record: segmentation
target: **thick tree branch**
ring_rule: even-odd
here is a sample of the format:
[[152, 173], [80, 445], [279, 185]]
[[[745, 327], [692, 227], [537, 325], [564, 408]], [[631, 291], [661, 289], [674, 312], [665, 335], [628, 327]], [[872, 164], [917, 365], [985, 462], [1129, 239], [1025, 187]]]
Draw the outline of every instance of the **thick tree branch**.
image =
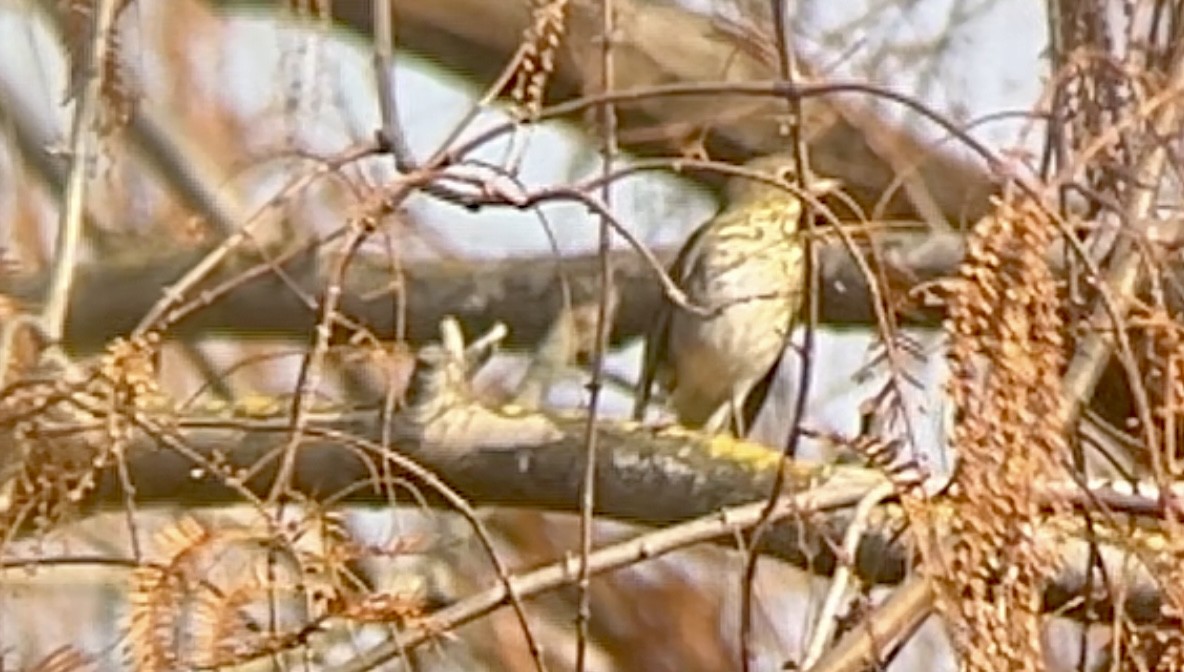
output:
[[[508, 408], [489, 408], [470, 401], [464, 383], [442, 375], [430, 347], [421, 357], [410, 405], [392, 419], [390, 452], [380, 447], [383, 426], [378, 411], [325, 410], [312, 416], [290, 480], [296, 493], [318, 500], [390, 506], [389, 489], [413, 482], [433, 502], [431, 486], [398, 460], [414, 460], [477, 505], [515, 506], [578, 512], [585, 454], [581, 449], [586, 418], [579, 414], [561, 416]], [[600, 421], [597, 515], [650, 526], [668, 526], [764, 499], [781, 459], [780, 453], [758, 445], [671, 428], [657, 429], [633, 423]], [[277, 403], [278, 414], [243, 418], [202, 410], [178, 417], [167, 409], [114, 410], [118, 417], [131, 419], [134, 426], [123, 449], [138, 505], [216, 506], [265, 499], [275, 476], [278, 456], [291, 430], [284, 403]], [[1120, 590], [1126, 615], [1141, 623], [1162, 620], [1160, 590], [1143, 563], [1139, 544], [1154, 544], [1152, 523], [1139, 538], [1127, 535], [1125, 515], [1160, 516], [1172, 498], [1126, 496], [1104, 488], [1085, 495], [1076, 484], [1047, 484], [1043, 495], [1047, 500], [1107, 509], [1088, 536], [1077, 514], [1034, 522], [1062, 559], [1047, 588], [1047, 609], [1058, 610], [1079, 595], [1086, 582], [1090, 539], [1097, 541], [1109, 580]], [[29, 472], [11, 466], [0, 473], [29, 475], [7, 483], [0, 513], [11, 522], [13, 512], [55, 494], [36, 475], [63, 474], [65, 465], [94, 468], [96, 451], [108, 443], [109, 420], [95, 404], [66, 400], [61, 407], [82, 406], [92, 418], [38, 419], [37, 430], [6, 434], [0, 455], [26, 455]], [[851, 511], [841, 509], [794, 516], [768, 535], [761, 550], [818, 573], [832, 572]], [[882, 584], [903, 581], [915, 560], [900, 506], [886, 502], [871, 517], [852, 566], [864, 580]], [[848, 503], [885, 481], [881, 473], [856, 466], [790, 463], [787, 492], [847, 492]], [[116, 468], [108, 465], [79, 503], [83, 510], [123, 507], [127, 502]], [[929, 501], [939, 525], [951, 515], [941, 496]]]
[[[555, 260], [545, 257], [486, 260], [409, 262], [405, 266], [403, 291], [407, 302], [407, 338], [417, 344], [435, 339], [440, 321], [447, 315], [458, 316], [468, 333], [482, 333], [499, 321], [509, 326], [508, 346], [533, 347], [546, 334], [563, 304], [559, 274], [566, 275], [577, 303], [595, 290], [598, 261], [592, 253]], [[165, 288], [201, 258], [205, 249], [163, 255], [156, 249], [146, 249], [146, 258], [81, 266], [72, 298], [65, 338], [68, 349], [78, 352], [93, 352], [115, 337], [128, 333], [161, 296]], [[284, 336], [304, 339], [314, 325], [314, 312], [272, 271], [248, 281], [178, 324], [172, 333], [183, 335], [230, 333], [245, 336]], [[890, 275], [898, 281], [896, 299], [904, 299], [902, 290], [950, 274], [963, 255], [962, 235], [905, 230], [877, 235], [881, 256]], [[830, 325], [864, 327], [874, 324], [867, 282], [842, 246], [833, 241], [823, 247], [822, 320]], [[363, 258], [351, 266], [342, 311], [388, 339], [395, 333], [394, 278], [383, 259]], [[650, 324], [661, 293], [653, 269], [635, 254], [621, 250], [613, 260], [620, 297], [613, 338], [616, 344], [643, 334]], [[304, 252], [282, 263], [284, 274], [312, 297], [327, 286], [329, 267], [318, 253]], [[42, 295], [45, 279], [42, 275], [0, 277], [0, 293], [34, 304]], [[260, 261], [242, 256], [215, 275], [201, 289], [210, 289]], [[941, 314], [935, 311], [913, 311], [908, 314], [915, 324], [935, 326]], [[674, 250], [660, 250], [660, 259], [671, 260]]]
[[[404, 264], [403, 274], [395, 278], [381, 258], [362, 258], [350, 268], [341, 303], [343, 313], [385, 339], [394, 338], [397, 315], [395, 291], [401, 288], [406, 298], [406, 338], [419, 346], [434, 339], [442, 318], [456, 315], [468, 333], [482, 333], [500, 321], [508, 327], [507, 347], [532, 351], [547, 334], [564, 304], [560, 272], [568, 279], [574, 306], [594, 300], [599, 262], [592, 253], [555, 260], [547, 257], [460, 261], [422, 261]], [[77, 272], [65, 334], [66, 350], [79, 355], [96, 352], [113, 339], [129, 333], [170, 285], [202, 257], [204, 249], [163, 254], [145, 247], [152, 257], [82, 266]], [[199, 308], [170, 329], [169, 336], [192, 337], [216, 335], [305, 339], [315, 323], [315, 311], [288, 285], [293, 282], [306, 296], [317, 296], [329, 282], [329, 266], [321, 255], [311, 251], [293, 256], [280, 265], [286, 279], [267, 269]], [[907, 301], [907, 291], [925, 282], [951, 277], [964, 253], [964, 237], [957, 233], [932, 233], [916, 229], [876, 234], [880, 260], [893, 287], [889, 303], [907, 308], [900, 314], [905, 324], [937, 328], [943, 313], [940, 305], [921, 306], [921, 300]], [[869, 284], [845, 248], [832, 240], [822, 247], [821, 322], [833, 327], [866, 329], [875, 327]], [[642, 335], [650, 326], [661, 293], [652, 268], [635, 253], [620, 250], [613, 258], [618, 296], [612, 341], [616, 346]], [[1121, 425], [1128, 404], [1122, 372], [1116, 368], [1093, 404], [1104, 420]], [[45, 275], [0, 276], [0, 292], [33, 306], [44, 296]], [[262, 262], [245, 256], [234, 259], [201, 286], [193, 299], [202, 302], [201, 292], [214, 288]], [[1110, 447], [1115, 437], [1092, 431], [1106, 452], [1124, 454]], [[1054, 250], [1050, 255], [1054, 268], [1063, 268], [1066, 255]], [[659, 259], [670, 260], [674, 250], [659, 250]]]

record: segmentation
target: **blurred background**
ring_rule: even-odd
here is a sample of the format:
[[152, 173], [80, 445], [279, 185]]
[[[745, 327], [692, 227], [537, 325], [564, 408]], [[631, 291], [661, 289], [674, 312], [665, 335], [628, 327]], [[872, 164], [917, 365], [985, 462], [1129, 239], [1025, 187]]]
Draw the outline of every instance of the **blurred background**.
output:
[[[372, 157], [309, 180], [327, 160], [373, 139], [380, 123], [371, 37], [328, 12], [350, 15], [366, 2], [203, 2], [199, 0], [135, 0], [119, 15], [119, 83], [129, 104], [154, 118], [232, 222], [263, 217], [253, 234], [262, 244], [330, 237], [397, 175], [389, 157]], [[918, 98], [957, 121], [998, 153], [1027, 166], [1044, 139], [1026, 113], [1038, 104], [1047, 79], [1047, 18], [1042, 4], [1023, 0], [942, 0], [830, 2], [791, 2], [791, 44], [818, 78], [866, 80]], [[60, 183], [68, 152], [74, 97], [61, 35], [39, 2], [11, 0], [0, 5], [0, 246], [10, 277], [35, 277], [48, 269], [61, 204]], [[595, 581], [593, 670], [732, 670], [737, 656], [740, 556], [714, 547], [684, 551]], [[29, 669], [63, 645], [85, 655], [69, 665], [122, 670], [128, 665], [126, 609], [130, 569], [96, 562], [5, 569], [0, 587], [0, 669]], [[90, 174], [82, 265], [96, 268], [141, 266], [179, 251], [218, 243], [228, 232], [189, 198], [130, 128], [103, 135]], [[536, 210], [490, 209], [472, 212], [419, 193], [384, 221], [366, 251], [403, 263], [434, 259], [464, 264], [486, 259], [589, 253], [598, 241], [598, 220], [578, 204], [548, 204]], [[467, 526], [442, 513], [406, 506], [385, 510], [347, 510], [340, 521], [359, 539], [383, 548], [406, 547], [365, 563], [373, 585], [421, 596], [430, 604], [448, 604], [492, 580]], [[292, 393], [308, 339], [246, 332], [188, 334], [167, 343], [161, 368], [163, 387], [179, 400], [202, 396], [238, 404]], [[476, 104], [479, 113], [460, 138], [470, 138], [511, 118], [505, 102], [481, 101], [490, 83], [427, 50], [399, 48], [392, 68], [401, 122], [414, 155], [430, 156]], [[817, 342], [806, 416], [811, 427], [854, 433], [858, 405], [885, 383], [870, 331], [822, 326]], [[719, 207], [714, 188], [687, 176], [646, 172], [613, 185], [612, 211], [639, 239], [657, 248], [672, 248]], [[828, 583], [771, 560], [757, 574], [759, 670], [772, 670], [800, 656], [808, 624]], [[512, 141], [524, 144], [520, 177], [526, 188], [571, 183], [599, 173], [598, 139], [590, 125], [566, 121], [541, 123]], [[503, 611], [417, 653], [407, 665], [430, 670], [525, 669], [531, 665], [513, 618]], [[942, 341], [935, 331], [909, 330], [918, 347], [906, 393], [912, 448], [938, 470], [945, 466]], [[484, 511], [512, 568], [537, 567], [577, 548], [575, 518], [531, 511]], [[7, 547], [5, 558], [130, 557], [124, 514], [104, 514]], [[540, 636], [559, 670], [570, 666], [574, 589], [531, 602]], [[684, 0], [681, 4], [638, 2], [702, 16], [715, 25], [770, 30], [769, 4], [755, 0]], [[797, 356], [789, 356], [757, 431], [775, 446], [782, 442], [801, 370]], [[611, 378], [601, 412], [625, 417], [641, 348], [631, 341], [614, 349], [606, 365]], [[153, 535], [186, 514], [215, 525], [257, 525], [248, 512], [185, 512], [140, 510], [139, 532], [150, 549], [169, 545]], [[955, 154], [946, 134], [899, 104], [853, 96], [849, 102]], [[514, 392], [534, 353], [508, 350], [499, 353], [478, 376], [483, 393], [504, 398]], [[931, 626], [891, 664], [895, 670], [956, 668], [939, 627]], [[321, 669], [380, 639], [384, 627], [358, 626], [336, 634], [331, 645], [293, 665]], [[586, 404], [587, 371], [573, 367], [548, 394], [547, 405], [570, 408]], [[349, 365], [336, 360], [321, 394], [347, 396], [351, 382]], [[514, 149], [506, 137], [482, 146], [475, 156], [496, 164]], [[608, 521], [598, 527], [598, 541], [622, 538], [634, 528]], [[826, 457], [821, 447], [807, 441], [805, 456]], [[397, 32], [416, 29], [400, 25], [401, 2], [393, 2]], [[424, 4], [406, 3], [418, 18]]]

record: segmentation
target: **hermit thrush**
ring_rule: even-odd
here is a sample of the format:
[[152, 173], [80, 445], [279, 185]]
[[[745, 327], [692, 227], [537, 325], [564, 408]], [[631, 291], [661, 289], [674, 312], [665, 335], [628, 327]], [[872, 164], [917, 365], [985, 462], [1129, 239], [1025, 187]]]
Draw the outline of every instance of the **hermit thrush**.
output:
[[[798, 229], [803, 209], [801, 198], [793, 191], [796, 163], [791, 155], [771, 155], [751, 160], [744, 168], [764, 175], [781, 186], [740, 176], [732, 177], [727, 185], [723, 210], [695, 231], [682, 248], [668, 272], [692, 305], [706, 309], [706, 314], [696, 314], [665, 299], [647, 339], [634, 417], [642, 419], [655, 380], [666, 390], [681, 425], [716, 433], [731, 429], [743, 434], [739, 418], [746, 396], [776, 362], [784, 346], [794, 315], [801, 309], [804, 284], [804, 249]], [[812, 195], [820, 196], [837, 188], [836, 180], [813, 178], [807, 186]]]

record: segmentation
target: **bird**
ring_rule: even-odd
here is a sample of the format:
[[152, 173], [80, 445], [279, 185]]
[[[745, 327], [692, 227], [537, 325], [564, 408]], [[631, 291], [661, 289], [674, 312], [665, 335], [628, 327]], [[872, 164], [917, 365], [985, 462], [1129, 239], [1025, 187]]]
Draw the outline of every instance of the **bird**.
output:
[[[684, 244], [667, 272], [691, 305], [705, 310], [694, 312], [674, 303], [665, 293], [652, 327], [648, 330], [633, 412], [633, 419], [643, 421], [655, 380], [665, 391], [681, 426], [711, 433], [729, 432], [743, 437], [742, 413], [747, 396], [779, 359], [794, 317], [801, 310], [804, 284], [805, 252], [798, 229], [803, 210], [801, 197], [793, 191], [797, 163], [792, 155], [776, 154], [755, 158], [744, 164], [745, 172], [759, 173], [781, 186], [739, 175], [731, 176], [726, 186], [722, 211], [696, 229]], [[818, 176], [808, 181], [808, 190], [815, 198], [837, 190], [838, 180]]]

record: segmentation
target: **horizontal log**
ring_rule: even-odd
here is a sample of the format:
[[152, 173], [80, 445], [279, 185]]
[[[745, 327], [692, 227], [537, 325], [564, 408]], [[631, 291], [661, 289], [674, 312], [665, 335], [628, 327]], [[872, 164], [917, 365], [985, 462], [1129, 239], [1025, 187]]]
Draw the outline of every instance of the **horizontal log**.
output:
[[[310, 416], [305, 437], [295, 455], [290, 487], [307, 498], [389, 507], [389, 488], [416, 484], [418, 497], [440, 506], [448, 500], [432, 482], [437, 478], [474, 506], [495, 505], [573, 512], [579, 511], [585, 463], [585, 417], [490, 409], [447, 401], [465, 398], [450, 394], [421, 398], [395, 416], [389, 428], [393, 452], [382, 451], [383, 425], [377, 412], [320, 410]], [[754, 444], [672, 428], [657, 429], [634, 423], [605, 420], [598, 422], [597, 515], [646, 526], [666, 526], [714, 515], [727, 508], [766, 499], [781, 461], [781, 452]], [[124, 451], [137, 505], [219, 506], [267, 499], [291, 430], [285, 403], [279, 402], [277, 416], [244, 417], [193, 409], [181, 418], [166, 412], [141, 412]], [[1168, 504], [1154, 495], [1136, 497], [1103, 488], [1085, 495], [1076, 482], [1058, 488], [1050, 483], [1043, 495], [1048, 501], [1106, 510], [1088, 531], [1079, 513], [1051, 514], [1048, 521], [1032, 521], [1060, 559], [1047, 585], [1045, 609], [1056, 611], [1076, 598], [1087, 585], [1092, 545], [1097, 549], [1113, 586], [1121, 586], [1124, 614], [1138, 622], [1162, 621], [1162, 595], [1148, 568], [1116, 540], [1125, 538], [1124, 515], [1150, 516], [1139, 543], [1154, 544], [1155, 522]], [[823, 498], [847, 503], [793, 517], [770, 531], [759, 550], [819, 574], [832, 573], [854, 503], [886, 478], [879, 471], [850, 465], [797, 462], [787, 465], [786, 493], [820, 492]], [[872, 512], [853, 565], [862, 579], [880, 585], [904, 581], [916, 563], [914, 542], [900, 532], [904, 513], [890, 502]], [[23, 448], [38, 451], [32, 469], [54, 472], [56, 460], [75, 459], [75, 465], [90, 465], [89, 453], [105, 441], [106, 424], [90, 423], [90, 430], [43, 425], [42, 434], [25, 435]], [[122, 508], [128, 504], [117, 468], [110, 465], [99, 472], [96, 486], [79, 503], [85, 511]], [[949, 503], [937, 496], [925, 504], [932, 509], [931, 523], [943, 528], [954, 519]], [[1117, 525], [1114, 537], [1099, 533], [1098, 526]], [[1108, 598], [1100, 595], [1093, 606], [1105, 610]], [[36, 488], [37, 496], [55, 496], [52, 489]], [[375, 479], [385, 472], [390, 479], [385, 486]], [[11, 502], [25, 502], [18, 488]]]
[[[543, 338], [564, 303], [559, 275], [567, 278], [576, 303], [588, 298], [601, 266], [593, 253], [557, 259], [548, 256], [462, 261], [419, 261], [406, 264], [403, 277], [406, 306], [406, 336], [413, 344], [433, 340], [445, 315], [457, 316], [468, 334], [483, 333], [498, 321], [509, 327], [508, 347], [531, 348]], [[208, 251], [197, 250], [161, 255], [157, 249], [141, 260], [109, 261], [79, 266], [65, 334], [67, 349], [78, 353], [93, 352], [113, 338], [128, 333], [163, 295], [164, 290]], [[176, 325], [171, 334], [182, 336], [232, 334], [237, 336], [306, 338], [315, 322], [315, 313], [288, 283], [295, 283], [307, 296], [320, 297], [330, 281], [331, 267], [320, 254], [305, 252], [283, 263], [284, 279], [269, 271], [245, 282]], [[877, 236], [882, 264], [900, 288], [951, 274], [964, 250], [962, 235], [901, 231]], [[846, 249], [835, 240], [822, 247], [822, 321], [832, 326], [865, 328], [875, 323], [868, 281]], [[351, 266], [341, 304], [345, 314], [369, 327], [382, 338], [393, 338], [397, 322], [397, 277], [381, 259], [363, 257]], [[653, 267], [632, 251], [617, 251], [612, 258], [620, 298], [612, 340], [618, 344], [646, 333], [662, 293]], [[47, 285], [46, 275], [13, 275], [0, 277], [0, 292], [27, 304], [39, 303]], [[197, 289], [206, 291], [242, 272], [250, 262], [245, 258], [232, 261]], [[914, 311], [907, 314], [912, 325], [935, 326], [941, 315], [935, 311]], [[671, 260], [674, 250], [662, 249], [656, 254], [662, 262]], [[903, 295], [898, 291], [888, 298], [899, 300]]]

